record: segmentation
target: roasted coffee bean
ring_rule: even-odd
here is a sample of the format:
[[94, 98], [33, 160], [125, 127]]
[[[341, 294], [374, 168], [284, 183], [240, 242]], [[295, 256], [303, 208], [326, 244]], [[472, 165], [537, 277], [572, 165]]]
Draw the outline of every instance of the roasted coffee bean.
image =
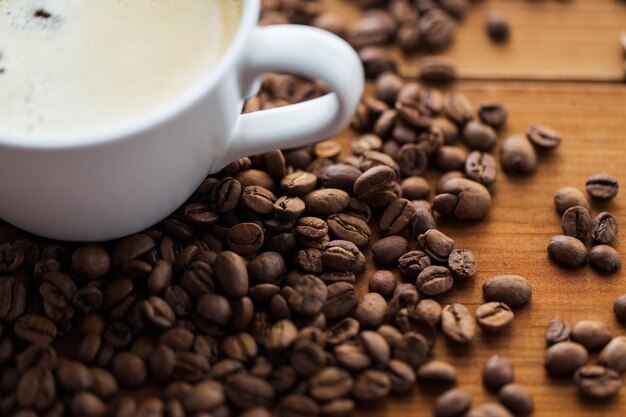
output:
[[451, 389], [438, 397], [435, 404], [434, 410], [437, 417], [452, 417], [463, 416], [470, 409], [472, 398], [468, 393], [459, 389]]
[[228, 301], [225, 297], [215, 294], [210, 293], [204, 295], [200, 298], [196, 307], [196, 312], [199, 317], [211, 324], [213, 324], [219, 327], [226, 325], [230, 320], [232, 316], [232, 309]]
[[365, 257], [353, 243], [345, 240], [334, 240], [325, 244], [322, 254], [322, 263], [328, 268], [341, 271], [360, 272], [363, 268], [365, 264]]
[[453, 41], [456, 30], [456, 23], [449, 15], [442, 11], [434, 8], [424, 15], [419, 20], [419, 27], [421, 35], [421, 40], [424, 44], [427, 47], [434, 50], [439, 50], [446, 47]]
[[392, 297], [391, 296], [396, 287], [397, 281], [395, 275], [391, 271], [385, 270], [379, 270], [374, 272], [369, 280], [368, 285], [369, 291], [379, 294], [386, 298]]
[[58, 365], [55, 371], [56, 380], [60, 388], [69, 392], [75, 392], [83, 390], [87, 390], [91, 388], [94, 382], [93, 376], [90, 370], [83, 363], [63, 359], [58, 362]]
[[360, 199], [365, 199], [388, 187], [392, 181], [394, 181], [396, 175], [395, 170], [385, 165], [379, 165], [367, 170], [356, 179], [353, 190], [356, 197]]
[[245, 363], [254, 359], [258, 354], [258, 348], [256, 343], [252, 336], [248, 333], [236, 333], [238, 334], [229, 335], [223, 340], [222, 351], [225, 356]]
[[584, 240], [588, 235], [591, 228], [591, 220], [589, 212], [584, 206], [574, 206], [567, 209], [563, 215], [561, 223], [563, 232], [566, 235], [574, 237], [580, 240]]
[[396, 158], [400, 167], [402, 174], [406, 176], [413, 176], [422, 175], [426, 170], [428, 163], [428, 157], [426, 153], [419, 145], [409, 143], [402, 146], [398, 151]]
[[192, 301], [190, 296], [184, 288], [180, 286], [175, 285], [167, 288], [164, 293], [164, 298], [172, 308], [176, 315], [180, 317], [185, 317], [191, 314], [193, 310], [193, 306]]
[[346, 318], [339, 321], [335, 324], [326, 329], [325, 334], [326, 338], [326, 342], [331, 345], [337, 345], [342, 343], [357, 335], [359, 331], [360, 327], [359, 323], [356, 319], [350, 318]]
[[364, 347], [359, 344], [343, 343], [343, 344], [336, 346], [333, 350], [335, 360], [337, 364], [350, 371], [359, 371], [371, 366], [372, 360], [371, 358], [365, 350]]
[[473, 338], [475, 334], [475, 328], [474, 321], [467, 307], [461, 304], [451, 304], [443, 307], [441, 322], [444, 335], [451, 341], [460, 344], [468, 344]]
[[302, 196], [314, 190], [317, 182], [317, 177], [311, 173], [303, 171], [296, 171], [296, 172], [289, 174], [282, 179], [280, 184], [282, 189], [286, 194], [298, 196]]
[[470, 149], [482, 152], [489, 152], [495, 145], [497, 139], [497, 135], [494, 129], [487, 124], [484, 124], [477, 121], [470, 121], [464, 126], [462, 134], [463, 141]]
[[477, 322], [482, 329], [490, 331], [499, 331], [510, 325], [514, 318], [514, 314], [506, 304], [499, 302], [489, 302], [478, 307], [476, 311], [476, 318]]
[[[39, 344], [31, 344], [21, 352], [15, 356], [15, 362], [17, 370], [22, 373], [30, 368], [39, 367], [47, 369], [55, 369], [57, 362], [57, 355], [55, 350], [51, 346]], [[11, 340], [6, 337], [7, 342]]]
[[570, 340], [571, 332], [571, 328], [564, 322], [560, 318], [556, 318], [551, 320], [547, 326], [544, 333], [547, 344], [551, 345], [557, 343]]
[[422, 59], [419, 72], [419, 78], [428, 82], [449, 82], [455, 80], [457, 77], [457, 73], [455, 65], [447, 59], [437, 56], [429, 56]]
[[422, 270], [418, 276], [416, 282], [416, 286], [418, 290], [429, 296], [433, 296], [442, 294], [450, 290], [454, 282], [450, 271], [448, 268], [441, 266], [428, 266]]
[[150, 296], [143, 304], [143, 311], [146, 321], [153, 326], [164, 329], [169, 328], [173, 325], [176, 319], [175, 313], [166, 301], [159, 297], [155, 296]]
[[589, 210], [590, 206], [588, 201], [584, 194], [579, 190], [573, 187], [565, 187], [558, 190], [554, 197], [555, 205], [557, 209], [561, 214], [565, 213], [569, 208], [577, 206], [581, 206]]
[[484, 103], [479, 105], [477, 112], [479, 117], [482, 122], [496, 129], [500, 128], [506, 123], [508, 116], [508, 112], [504, 106], [499, 103]]
[[73, 415], [79, 415], [87, 417], [103, 417], [106, 412], [107, 407], [103, 401], [97, 396], [89, 392], [83, 391], [75, 394], [69, 403], [69, 407]]
[[514, 417], [506, 408], [499, 404], [495, 403], [485, 403], [480, 406], [476, 408], [470, 410], [466, 415], [466, 417]]
[[375, 87], [375, 93], [377, 98], [389, 104], [393, 104], [395, 102], [398, 92], [404, 84], [404, 80], [396, 74], [392, 72], [386, 72], [381, 74], [376, 78]]
[[26, 295], [26, 287], [22, 281], [12, 276], [5, 276], [0, 278], [0, 320], [7, 322], [13, 321], [21, 317], [26, 307], [27, 296]]
[[602, 212], [596, 216], [592, 224], [591, 231], [591, 236], [594, 242], [605, 244], [612, 242], [619, 232], [619, 224], [616, 218], [608, 212]]
[[240, 255], [249, 255], [255, 253], [263, 246], [264, 240], [264, 234], [262, 229], [257, 223], [241, 223], [229, 228], [226, 239], [230, 249]]
[[322, 311], [327, 319], [332, 320], [344, 317], [357, 305], [358, 301], [356, 291], [353, 285], [345, 282], [339, 282], [334, 284], [329, 285], [327, 291], [327, 297]]
[[588, 360], [588, 353], [584, 346], [578, 343], [566, 341], [557, 343], [549, 347], [545, 356], [545, 367], [547, 372], [552, 376], [570, 376], [578, 369], [586, 364]]
[[453, 240], [441, 232], [436, 229], [431, 229], [420, 235], [417, 239], [418, 244], [429, 257], [437, 261], [445, 262], [454, 248], [454, 240]]
[[15, 389], [15, 398], [20, 406], [26, 408], [31, 408], [38, 411], [42, 411], [48, 408], [54, 401], [56, 397], [56, 387], [54, 378], [50, 370], [38, 367], [27, 370], [21, 377]]
[[487, 186], [491, 185], [495, 180], [497, 171], [495, 159], [490, 154], [473, 150], [468, 156], [465, 162], [465, 172], [468, 178]]
[[591, 320], [583, 320], [576, 323], [572, 328], [572, 340], [584, 346], [587, 350], [592, 351], [600, 349], [612, 339], [612, 335], [607, 325], [601, 321]]
[[375, 263], [382, 265], [392, 265], [397, 263], [400, 257], [407, 252], [409, 243], [406, 239], [400, 236], [391, 236], [378, 240], [372, 247], [372, 253]]
[[346, 39], [356, 50], [367, 46], [383, 44], [387, 42], [393, 31], [391, 16], [386, 15], [376, 14], [364, 17], [351, 24], [346, 27]]
[[618, 193], [619, 187], [618, 182], [612, 175], [601, 173], [600, 174], [596, 174], [589, 177], [586, 182], [586, 191], [591, 197], [602, 200], [606, 200], [614, 198]]
[[[366, 152], [372, 150], [378, 150], [382, 147], [383, 143], [382, 139], [378, 136], [374, 134], [364, 134], [355, 139], [351, 143], [351, 147], [353, 155], [361, 155]], [[381, 75], [383, 76], [386, 74], [392, 74], [390, 73], [386, 73]], [[395, 74], [392, 75], [396, 76]]]
[[151, 376], [158, 381], [163, 382], [167, 381], [173, 373], [176, 357], [173, 349], [165, 345], [161, 344], [152, 351], [148, 360], [149, 367]]
[[400, 310], [405, 309], [413, 309], [419, 300], [419, 295], [414, 285], [401, 283], [397, 285], [392, 298], [388, 305], [387, 317], [390, 319], [395, 319]]
[[273, 325], [270, 330], [265, 343], [267, 349], [276, 351], [288, 349], [293, 343], [297, 337], [298, 331], [294, 324], [289, 320], [280, 320]]
[[409, 332], [404, 334], [394, 347], [393, 350], [393, 358], [404, 362], [408, 364], [413, 368], [416, 368], [425, 362], [430, 352], [431, 346], [427, 339], [420, 334], [413, 332]]
[[[414, 200], [413, 204], [415, 205], [415, 213], [412, 219], [410, 224], [412, 236], [416, 237], [424, 233], [429, 230], [437, 227], [437, 225], [430, 208], [423, 205], [417, 205]], [[423, 199], [418, 201], [424, 201]]]
[[325, 215], [337, 213], [345, 209], [348, 205], [350, 196], [343, 190], [332, 188], [326, 188], [312, 191], [303, 196], [303, 200], [306, 206], [306, 210], [311, 213]]
[[514, 381], [514, 372], [512, 363], [508, 358], [497, 355], [493, 355], [488, 359], [483, 368], [482, 373], [482, 380], [485, 387], [490, 391], [496, 393], [504, 386]]
[[373, 292], [371, 293], [366, 293], [359, 302], [354, 313], [354, 317], [359, 321], [361, 328], [368, 329], [376, 328], [382, 324], [385, 318], [387, 307], [387, 303], [381, 294]]
[[354, 398], [360, 401], [377, 401], [387, 396], [391, 390], [391, 381], [389, 376], [385, 372], [374, 369], [369, 369], [360, 373], [355, 379], [354, 385], [352, 390], [352, 394]]
[[480, 183], [466, 179], [460, 178], [447, 180], [447, 182], [441, 186], [441, 193], [438, 194], [433, 201], [433, 209], [443, 215], [449, 216], [453, 216], [461, 220], [476, 220], [485, 217], [491, 205], [491, 197], [488, 190]]
[[72, 255], [72, 263], [70, 267], [70, 270], [72, 274], [81, 278], [89, 280], [96, 280], [105, 277], [109, 272], [111, 261], [109, 255], [101, 245], [87, 245], [86, 246], [82, 246], [75, 250]]
[[510, 35], [510, 29], [509, 24], [505, 17], [498, 13], [494, 12], [489, 14], [486, 27], [488, 35], [493, 42], [501, 43], [505, 42], [509, 39]]
[[291, 196], [280, 196], [276, 201], [274, 205], [274, 211], [277, 217], [282, 220], [286, 221], [295, 220], [304, 212], [305, 208], [305, 203], [300, 198]]
[[17, 319], [14, 325], [14, 332], [16, 336], [25, 341], [30, 343], [49, 344], [57, 337], [57, 328], [54, 322], [40, 315], [32, 314], [26, 314]]
[[407, 252], [398, 259], [398, 266], [403, 275], [409, 278], [417, 278], [417, 276], [421, 274], [423, 270], [431, 266], [431, 261], [429, 256], [425, 253], [421, 251], [411, 251]]
[[415, 213], [415, 207], [408, 199], [400, 198], [391, 203], [386, 209], [381, 217], [379, 224], [381, 232], [385, 235], [400, 235], [408, 226]]
[[339, 399], [327, 402], [320, 405], [321, 415], [324, 417], [344, 417], [348, 416], [352, 414], [355, 408], [355, 404], [353, 400], [345, 398], [346, 399]]
[[329, 216], [327, 223], [328, 224], [328, 228], [333, 238], [350, 241], [360, 248], [365, 247], [369, 242], [372, 233], [366, 221], [358, 217], [343, 213]]
[[466, 149], [456, 146], [450, 146], [446, 145], [441, 147], [437, 150], [436, 157], [436, 165], [441, 171], [463, 170], [468, 154]]
[[202, 379], [206, 378], [210, 366], [206, 357], [198, 353], [188, 352], [176, 352], [174, 366], [172, 373], [172, 377], [175, 379], [181, 379], [188, 382], [196, 382]]
[[394, 322], [398, 329], [403, 332], [415, 332], [425, 337], [431, 347], [436, 343], [436, 332], [434, 327], [429, 320], [409, 305], [405, 308], [400, 309], [395, 315]]
[[509, 411], [515, 415], [530, 415], [534, 410], [534, 400], [526, 388], [519, 384], [511, 383], [504, 386], [498, 393], [498, 399]]
[[292, 394], [284, 397], [279, 401], [277, 408], [277, 415], [280, 417], [306, 417], [319, 416], [320, 408], [318, 404], [310, 398], [304, 395], [296, 394]]
[[352, 191], [355, 182], [362, 172], [358, 167], [352, 166], [345, 163], [336, 164], [330, 165], [324, 169], [320, 179], [322, 187], [340, 189], [348, 192]]
[[350, 374], [341, 368], [333, 367], [328, 367], [321, 370], [310, 379], [309, 384], [309, 394], [317, 401], [323, 402], [335, 400], [346, 396], [353, 388], [354, 382]]
[[256, 377], [244, 374], [238, 374], [229, 379], [224, 387], [226, 396], [235, 406], [243, 409], [258, 406], [268, 407], [273, 403], [275, 394], [273, 388], [268, 382]]
[[250, 279], [257, 283], [274, 283], [279, 282], [286, 270], [284, 259], [279, 253], [269, 251], [260, 254], [250, 261], [247, 266], [247, 271]]
[[324, 350], [319, 344], [309, 341], [304, 341], [299, 343], [296, 341], [293, 351], [290, 357], [290, 362], [294, 370], [301, 376], [310, 376], [316, 373], [325, 366], [326, 360], [326, 356]]
[[113, 249], [111, 256], [111, 267], [118, 267], [131, 260], [136, 259], [150, 251], [155, 247], [155, 242], [151, 237], [145, 234], [136, 234], [127, 237], [118, 242]]
[[420, 366], [417, 372], [417, 379], [420, 384], [420, 386], [429, 391], [438, 392], [442, 392], [447, 390], [457, 384], [457, 376], [456, 369], [451, 365], [445, 362], [434, 360]]
[[389, 343], [377, 332], [370, 330], [364, 330], [359, 335], [359, 340], [365, 351], [370, 357], [374, 365], [381, 368], [386, 366], [390, 359], [391, 355]]
[[434, 300], [430, 299], [424, 299], [419, 301], [415, 307], [415, 311], [431, 324], [434, 329], [439, 326], [441, 322], [441, 317], [443, 309], [439, 303]]
[[558, 147], [561, 141], [561, 137], [560, 133], [553, 129], [549, 127], [542, 125], [534, 124], [529, 126], [526, 134], [531, 143], [536, 146], [540, 148], [548, 149], [552, 149]]
[[429, 197], [431, 190], [430, 186], [426, 180], [422, 177], [418, 176], [410, 176], [401, 181], [402, 194], [405, 199], [412, 200], [425, 199]]
[[249, 286], [249, 280], [246, 263], [244, 259], [236, 253], [229, 251], [223, 251], [216, 257], [214, 265], [215, 274], [223, 293], [227, 296], [234, 298], [242, 297], [247, 294]]
[[591, 248], [589, 252], [589, 262], [591, 266], [604, 273], [612, 273], [619, 269], [621, 264], [621, 259], [619, 254], [613, 247], [606, 245], [596, 245]]
[[587, 365], [577, 370], [574, 376], [574, 380], [581, 395], [596, 400], [610, 399], [619, 393], [622, 384], [620, 376], [615, 370], [604, 368], [606, 367], [595, 365]]
[[354, 284], [356, 280], [356, 276], [353, 272], [345, 271], [326, 271], [321, 274], [320, 277], [327, 285], [338, 282], [346, 282], [352, 284]]
[[532, 289], [529, 282], [524, 278], [518, 275], [500, 275], [493, 277], [484, 283], [482, 288], [484, 297], [486, 301], [499, 301], [511, 307], [517, 307], [527, 304], [530, 300], [532, 293]]
[[138, 355], [128, 352], [120, 352], [113, 358], [112, 365], [113, 372], [118, 382], [122, 386], [132, 388], [137, 388], [144, 384], [147, 374], [144, 361]]
[[91, 368], [90, 371], [92, 375], [93, 380], [92, 389], [95, 394], [102, 398], [109, 398], [117, 393], [119, 388], [114, 376], [108, 371], [104, 369], [100, 368]]
[[324, 220], [314, 217], [304, 217], [299, 219], [295, 228], [296, 235], [301, 243], [306, 246], [319, 249], [323, 249], [324, 244], [328, 242], [328, 225]]
[[195, 413], [206, 412], [222, 405], [225, 400], [224, 391], [222, 385], [217, 382], [209, 380], [206, 380], [194, 386], [189, 392], [184, 395], [182, 402], [186, 411], [190, 413]]
[[598, 360], [600, 364], [616, 371], [620, 374], [626, 372], [626, 336], [619, 336], [614, 338], [604, 347], [599, 356]]
[[583, 242], [573, 237], [562, 235], [558, 235], [552, 237], [548, 245], [548, 253], [553, 259], [562, 264], [569, 267], [581, 267], [587, 260], [587, 250]]
[[240, 200], [241, 207], [257, 215], [267, 215], [273, 212], [273, 207], [276, 201], [276, 196], [268, 189], [258, 185], [249, 185], [244, 188]]
[[313, 275], [297, 275], [289, 280], [290, 287], [294, 290], [286, 293], [286, 300], [289, 307], [294, 312], [307, 316], [313, 316], [322, 311], [327, 300], [328, 294], [327, 287], [321, 279]]
[[405, 393], [411, 390], [416, 380], [416, 375], [414, 370], [407, 364], [401, 361], [394, 359], [389, 361], [385, 370], [389, 377], [391, 382], [391, 391], [395, 393]]
[[615, 300], [613, 308], [614, 309], [614, 313], [617, 319], [618, 320], [622, 322], [626, 322], [626, 294], [620, 296]]
[[527, 138], [519, 135], [515, 135], [506, 139], [503, 143], [500, 158], [502, 167], [508, 174], [515, 175], [528, 175], [535, 172], [537, 165], [537, 157], [535, 149]]

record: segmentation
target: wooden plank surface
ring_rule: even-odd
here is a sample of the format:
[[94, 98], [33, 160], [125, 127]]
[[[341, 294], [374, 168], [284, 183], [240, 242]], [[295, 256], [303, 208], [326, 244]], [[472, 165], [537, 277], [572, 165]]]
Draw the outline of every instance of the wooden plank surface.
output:
[[[461, 82], [455, 88], [465, 93], [474, 104], [487, 100], [502, 101], [511, 112], [508, 125], [500, 137], [500, 143], [508, 134], [523, 133], [530, 123], [543, 122], [563, 132], [563, 144], [554, 152], [541, 155], [539, 169], [533, 177], [507, 177], [501, 170], [493, 187], [493, 206], [487, 218], [479, 223], [440, 222], [440, 229], [454, 239], [457, 247], [471, 249], [478, 258], [478, 274], [472, 282], [455, 289], [437, 300], [443, 303], [458, 302], [466, 304], [472, 312], [482, 301], [481, 284], [493, 275], [508, 273], [524, 275], [532, 284], [534, 292], [531, 305], [515, 310], [516, 317], [511, 329], [497, 336], [487, 336], [479, 332], [478, 336], [468, 349], [453, 348], [440, 336], [434, 357], [454, 364], [459, 372], [459, 387], [474, 395], [474, 405], [497, 399], [483, 389], [480, 378], [481, 366], [493, 353], [510, 357], [515, 365], [516, 381], [528, 387], [537, 402], [535, 416], [626, 416], [626, 387], [618, 399], [603, 404], [590, 404], [579, 399], [572, 382], [547, 378], [543, 368], [545, 346], [543, 337], [544, 327], [552, 318], [559, 316], [571, 324], [582, 319], [602, 320], [608, 324], [615, 334], [626, 335], [626, 328], [615, 322], [611, 304], [617, 296], [626, 293], [626, 278], [623, 271], [610, 276], [600, 275], [587, 266], [578, 270], [564, 269], [549, 260], [545, 249], [551, 236], [560, 233], [560, 217], [554, 208], [553, 195], [560, 187], [571, 185], [583, 189], [586, 177], [597, 172], [608, 171], [622, 181], [626, 181], [626, 152], [624, 110], [626, 106], [626, 86], [601, 84], [525, 82], [472, 82]], [[435, 397], [416, 390], [406, 397], [395, 397], [380, 405], [363, 407], [357, 415], [406, 417], [431, 416]], [[607, 209], [624, 222], [626, 218], [626, 193], [607, 204], [593, 204], [593, 213]], [[359, 288], [364, 291], [369, 277], [376, 268], [368, 253], [368, 270], [360, 277]], [[619, 246], [620, 237], [615, 246], [626, 261], [626, 245]], [[339, 136], [348, 142], [351, 132]]]
[[[569, 1], [547, 0], [490, 0], [473, 2], [469, 13], [459, 26], [454, 44], [442, 53], [456, 62], [461, 78], [494, 79], [568, 80], [584, 80], [615, 81], [624, 79], [623, 55], [620, 49], [619, 34], [626, 31], [626, 2], [619, 0], [573, 0]], [[497, 11], [507, 17], [511, 25], [512, 35], [510, 42], [504, 45], [493, 44], [487, 37], [484, 27], [489, 11]], [[325, 10], [337, 13], [352, 22], [360, 17], [359, 9], [350, 0], [323, 0]], [[390, 48], [396, 57], [403, 57], [398, 61], [400, 73], [413, 77], [417, 72], [422, 54], [405, 56], [396, 48]]]

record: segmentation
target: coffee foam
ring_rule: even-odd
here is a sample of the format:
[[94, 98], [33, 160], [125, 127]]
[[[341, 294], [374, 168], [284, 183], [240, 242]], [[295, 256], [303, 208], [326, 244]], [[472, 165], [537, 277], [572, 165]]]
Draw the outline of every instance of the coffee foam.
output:
[[0, 133], [33, 133], [52, 136], [69, 132], [79, 132], [125, 124], [138, 117], [150, 114], [190, 89], [215, 66], [232, 40], [241, 16], [241, 0], [0, 0]]

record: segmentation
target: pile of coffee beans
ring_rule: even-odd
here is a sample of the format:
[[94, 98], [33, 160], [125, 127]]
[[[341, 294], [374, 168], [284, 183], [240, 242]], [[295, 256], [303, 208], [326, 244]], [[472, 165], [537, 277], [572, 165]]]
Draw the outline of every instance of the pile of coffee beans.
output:
[[[563, 187], [556, 193], [554, 199], [556, 208], [562, 215], [561, 223], [563, 234], [552, 237], [548, 245], [548, 252], [552, 259], [563, 265], [574, 268], [581, 267], [588, 262], [595, 269], [606, 274], [615, 272], [620, 268], [621, 260], [618, 252], [610, 245], [615, 239], [619, 231], [619, 223], [613, 215], [605, 211], [600, 212], [592, 221], [590, 213], [590, 203], [584, 193], [575, 187]], [[612, 199], [617, 195], [619, 186], [617, 180], [609, 174], [601, 173], [590, 176], [586, 182], [586, 190], [588, 195], [596, 201], [606, 201]], [[592, 243], [591, 249], [587, 251], [586, 242], [590, 236]]]
[[[549, 376], [563, 378], [572, 378], [581, 396], [594, 400], [604, 400], [617, 396], [622, 385], [621, 374], [626, 371], [626, 336], [618, 336], [614, 337], [606, 324], [600, 321], [588, 320], [578, 321], [572, 328], [559, 318], [555, 318], [546, 326], [545, 337], [548, 346], [545, 358], [545, 368]], [[597, 364], [589, 364], [589, 355], [598, 351]]]

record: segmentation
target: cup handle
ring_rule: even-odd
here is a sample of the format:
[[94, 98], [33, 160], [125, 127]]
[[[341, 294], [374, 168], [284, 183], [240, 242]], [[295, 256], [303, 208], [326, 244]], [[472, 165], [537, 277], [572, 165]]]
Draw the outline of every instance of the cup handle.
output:
[[252, 155], [278, 148], [290, 148], [305, 145], [331, 136], [343, 128], [350, 120], [356, 109], [363, 91], [364, 79], [362, 65], [356, 52], [342, 39], [329, 32], [310, 27], [297, 25], [276, 25], [268, 27], [254, 29], [245, 56], [241, 81], [242, 91], [249, 91], [261, 74], [268, 72], [283, 72], [324, 81], [332, 93], [306, 102], [241, 115], [234, 133], [230, 139], [226, 154], [222, 159], [223, 165], [247, 155]]

